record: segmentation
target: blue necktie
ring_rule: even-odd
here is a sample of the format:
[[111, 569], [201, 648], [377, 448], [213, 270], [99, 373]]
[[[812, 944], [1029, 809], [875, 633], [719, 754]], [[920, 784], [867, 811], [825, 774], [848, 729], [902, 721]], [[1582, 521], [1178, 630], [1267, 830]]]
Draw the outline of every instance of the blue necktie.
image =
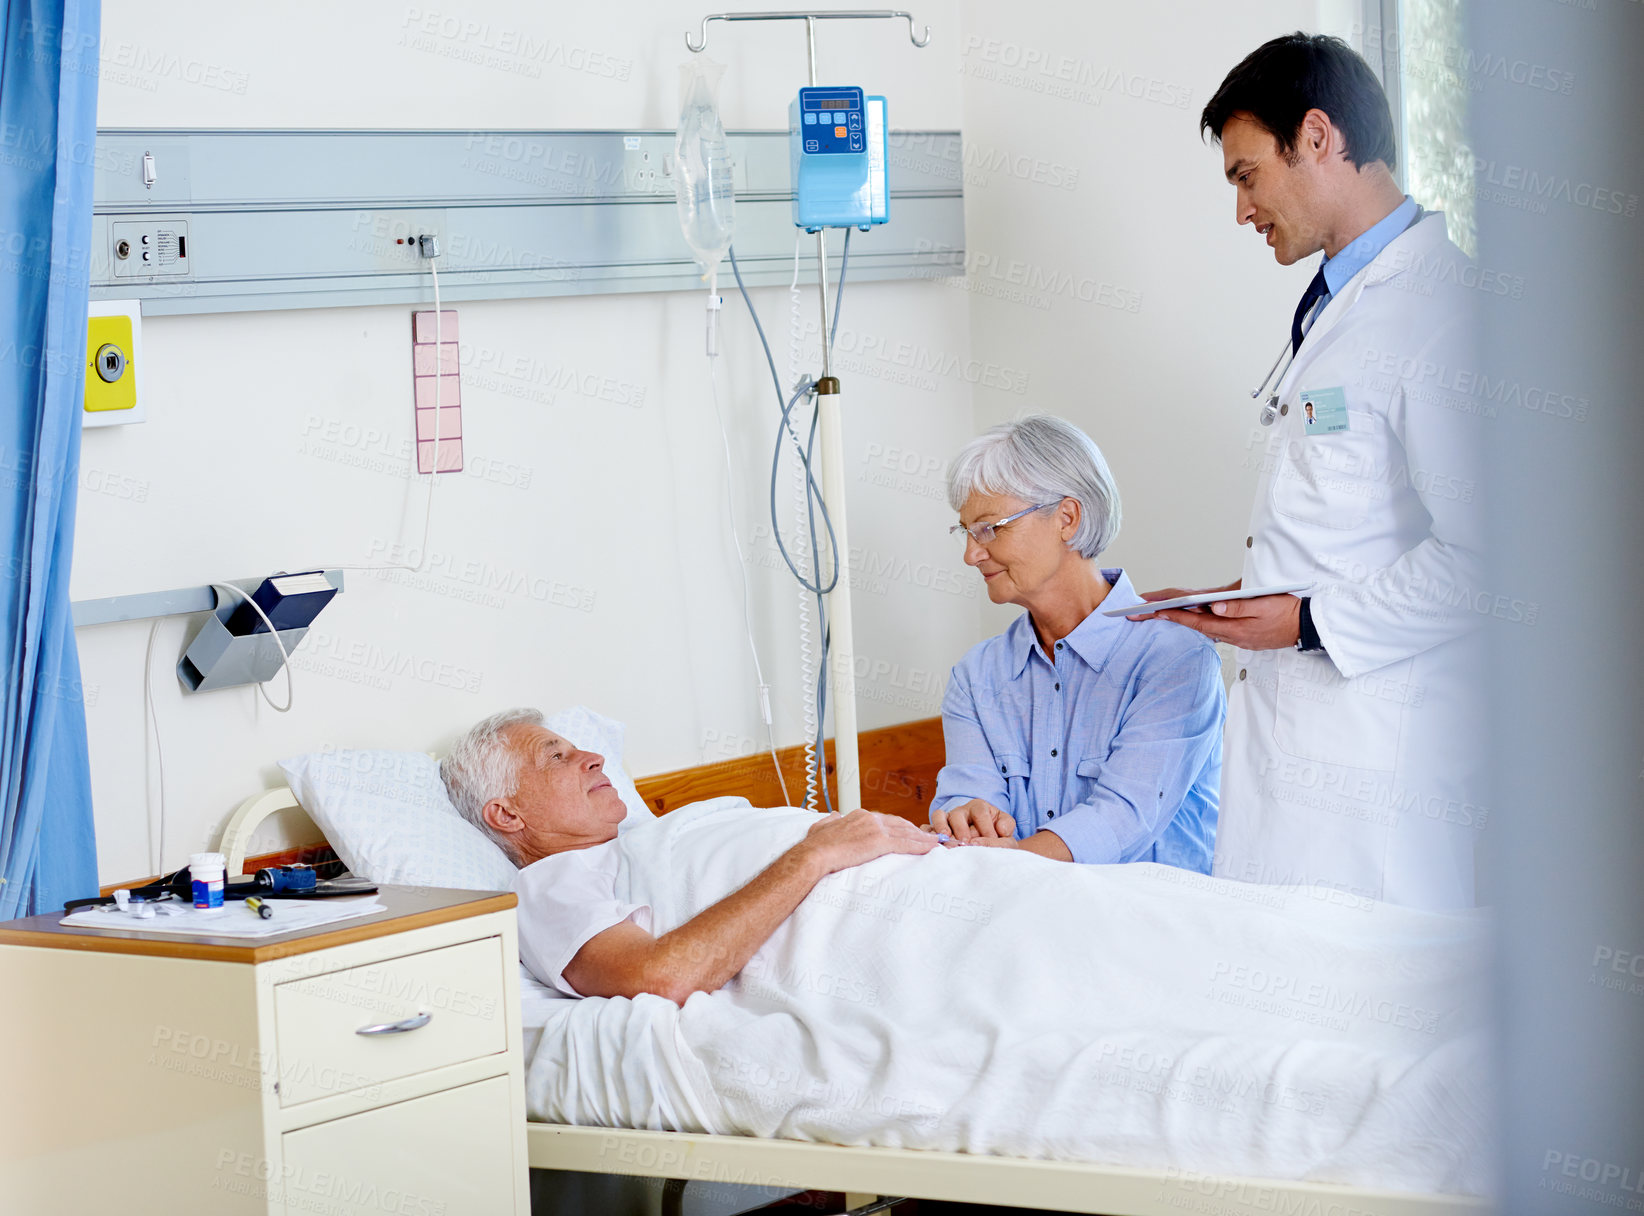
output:
[[1303, 322], [1318, 300], [1329, 293], [1322, 266], [1310, 283], [1295, 313], [1292, 326], [1292, 355], [1298, 351], [1303, 339]]

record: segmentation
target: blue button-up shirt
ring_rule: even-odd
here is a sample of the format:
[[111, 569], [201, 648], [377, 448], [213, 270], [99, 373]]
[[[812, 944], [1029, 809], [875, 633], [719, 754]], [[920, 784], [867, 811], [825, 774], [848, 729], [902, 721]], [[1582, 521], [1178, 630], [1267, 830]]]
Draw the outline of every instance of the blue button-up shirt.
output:
[[[1219, 655], [1205, 636], [1174, 623], [1104, 617], [1098, 609], [1055, 645], [1055, 663], [1045, 654], [1026, 612], [1003, 633], [975, 646], [954, 669], [942, 704], [947, 761], [939, 775], [932, 811], [947, 811], [971, 799], [983, 800], [1013, 815], [1018, 840], [1048, 828], [1062, 838], [1078, 863], [1154, 861], [1209, 874], [1217, 820], [1225, 698]], [[1102, 570], [1112, 589], [1102, 607], [1132, 604], [1140, 599], [1123, 570]]]
[[1327, 257], [1321, 265], [1327, 290], [1318, 307], [1315, 316], [1340, 292], [1353, 277], [1372, 262], [1391, 242], [1405, 231], [1417, 215], [1419, 208], [1412, 198], [1406, 195], [1404, 201], [1384, 218], [1350, 242], [1333, 257]]

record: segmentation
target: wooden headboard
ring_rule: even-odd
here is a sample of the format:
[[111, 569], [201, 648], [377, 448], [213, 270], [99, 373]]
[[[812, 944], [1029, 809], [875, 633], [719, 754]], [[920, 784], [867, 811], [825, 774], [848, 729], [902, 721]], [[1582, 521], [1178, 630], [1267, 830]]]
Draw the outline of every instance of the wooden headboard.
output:
[[[870, 809], [897, 814], [918, 823], [927, 822], [928, 810], [945, 753], [940, 717], [935, 717], [859, 734], [859, 758], [863, 804]], [[744, 796], [755, 805], [783, 805], [783, 797], [769, 750], [753, 755], [637, 779], [638, 792], [658, 815], [695, 801], [723, 795]], [[804, 804], [804, 748], [796, 746], [777, 750], [791, 806]], [[825, 755], [830, 792], [834, 791], [834, 742], [827, 740]]]
[[[925, 823], [945, 753], [940, 717], [935, 717], [859, 734], [859, 757], [863, 803], [870, 809], [897, 814], [916, 823]], [[656, 814], [665, 814], [689, 803], [719, 796], [744, 796], [755, 805], [783, 805], [783, 795], [769, 751], [636, 779], [637, 790]], [[317, 866], [324, 877], [340, 871], [343, 866], [327, 843], [298, 846], [245, 858], [243, 874], [267, 866], [302, 863]], [[804, 748], [798, 746], [777, 750], [790, 803], [804, 802]], [[829, 789], [835, 791], [833, 742], [828, 740], [825, 752]], [[130, 887], [150, 878], [106, 885], [101, 892], [106, 895], [117, 886]]]

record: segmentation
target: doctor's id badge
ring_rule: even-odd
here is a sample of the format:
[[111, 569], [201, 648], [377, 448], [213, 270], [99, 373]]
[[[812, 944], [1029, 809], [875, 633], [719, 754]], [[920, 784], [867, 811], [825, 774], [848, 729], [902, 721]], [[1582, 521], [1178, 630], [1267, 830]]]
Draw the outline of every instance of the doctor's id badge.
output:
[[1345, 390], [1341, 386], [1315, 390], [1302, 390], [1298, 395], [1304, 422], [1305, 434], [1309, 436], [1341, 432], [1349, 429]]

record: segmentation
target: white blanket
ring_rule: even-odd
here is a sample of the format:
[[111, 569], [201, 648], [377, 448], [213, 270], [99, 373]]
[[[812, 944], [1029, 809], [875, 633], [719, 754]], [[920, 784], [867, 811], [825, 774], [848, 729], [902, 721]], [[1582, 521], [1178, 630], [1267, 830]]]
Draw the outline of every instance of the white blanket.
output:
[[[1066, 1159], [1420, 1191], [1483, 1193], [1488, 1177], [1483, 915], [1419, 912], [1323, 891], [1246, 886], [1149, 864], [1084, 868], [1002, 849], [964, 848], [882, 860], [826, 878], [729, 986], [676, 1007], [662, 998], [569, 1000], [551, 1013], [527, 1075], [530, 1116], [552, 1121]], [[804, 835], [814, 816], [723, 799], [684, 808], [624, 837], [618, 897], [651, 905], [659, 935], [731, 893]]]

